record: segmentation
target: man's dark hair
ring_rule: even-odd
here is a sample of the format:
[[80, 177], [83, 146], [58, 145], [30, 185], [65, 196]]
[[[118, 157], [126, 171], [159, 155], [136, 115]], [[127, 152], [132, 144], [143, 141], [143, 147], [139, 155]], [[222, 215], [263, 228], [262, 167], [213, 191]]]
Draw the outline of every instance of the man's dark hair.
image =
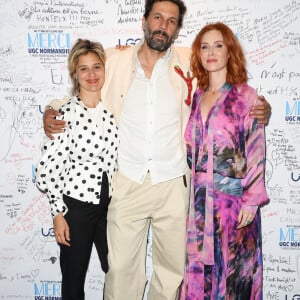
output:
[[181, 0], [146, 0], [145, 5], [144, 18], [147, 19], [153, 7], [154, 3], [158, 2], [167, 1], [168, 1], [177, 5], [179, 9], [178, 27], [179, 29], [182, 27], [184, 14], [186, 13], [186, 9], [187, 9], [183, 1]]

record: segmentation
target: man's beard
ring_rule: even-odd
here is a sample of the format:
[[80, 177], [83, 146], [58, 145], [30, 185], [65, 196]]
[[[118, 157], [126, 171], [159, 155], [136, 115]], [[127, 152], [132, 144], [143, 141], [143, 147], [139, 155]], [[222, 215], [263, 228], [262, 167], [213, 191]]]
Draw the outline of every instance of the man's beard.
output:
[[[144, 32], [145, 41], [146, 41], [149, 48], [162, 52], [168, 49], [174, 42], [177, 36], [176, 34], [170, 37], [167, 33], [161, 30], [158, 30], [151, 32], [147, 23]], [[154, 36], [158, 34], [164, 36], [166, 39], [157, 38]]]

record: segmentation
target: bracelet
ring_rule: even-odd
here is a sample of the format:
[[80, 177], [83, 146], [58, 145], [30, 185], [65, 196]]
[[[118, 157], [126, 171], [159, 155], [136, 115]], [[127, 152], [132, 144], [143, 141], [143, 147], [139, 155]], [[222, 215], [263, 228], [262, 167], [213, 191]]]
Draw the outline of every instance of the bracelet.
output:
[[50, 110], [54, 108], [50, 105], [48, 105], [45, 107], [45, 111], [48, 110]]

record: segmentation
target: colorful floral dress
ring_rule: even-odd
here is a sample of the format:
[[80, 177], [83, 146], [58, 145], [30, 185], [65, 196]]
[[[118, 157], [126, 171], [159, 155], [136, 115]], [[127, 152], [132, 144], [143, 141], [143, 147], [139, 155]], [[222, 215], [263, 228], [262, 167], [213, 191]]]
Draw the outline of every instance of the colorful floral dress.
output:
[[[258, 206], [267, 202], [268, 198], [264, 182], [265, 158], [265, 146], [264, 127], [249, 115], [250, 108], [257, 100], [257, 95], [254, 89], [246, 84], [232, 86], [226, 83], [221, 90], [221, 94], [210, 111], [205, 124], [202, 123], [200, 103], [204, 91], [197, 89], [194, 95], [191, 113], [185, 135], [187, 146], [188, 163], [192, 171], [190, 206], [187, 228], [187, 252], [184, 281], [181, 292], [181, 300], [223, 299], [245, 300], [250, 299], [262, 299], [262, 258], [260, 212]], [[241, 209], [256, 212], [255, 220], [249, 225], [237, 230], [238, 222], [238, 215]]]

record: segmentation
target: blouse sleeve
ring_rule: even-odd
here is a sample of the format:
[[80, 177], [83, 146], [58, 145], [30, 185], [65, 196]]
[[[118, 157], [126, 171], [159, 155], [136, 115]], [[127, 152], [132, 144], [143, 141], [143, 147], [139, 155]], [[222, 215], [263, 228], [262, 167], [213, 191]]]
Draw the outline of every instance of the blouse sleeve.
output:
[[[243, 203], [242, 208], [246, 209], [250, 206], [257, 206], [266, 203], [268, 200], [268, 196], [266, 191], [265, 182], [265, 150], [266, 152], [265, 143], [265, 129], [263, 124], [259, 124], [257, 120], [252, 118], [249, 113], [245, 117], [244, 121], [245, 139], [245, 154], [247, 165], [246, 174], [242, 181], [243, 187], [243, 192], [242, 199]], [[254, 103], [257, 98], [256, 92], [254, 90], [250, 95], [249, 103]]]
[[42, 151], [42, 156], [36, 167], [36, 183], [38, 188], [42, 191], [46, 193], [50, 204], [51, 212], [53, 218], [59, 213], [66, 214], [67, 208], [63, 200], [64, 175], [67, 171], [66, 166], [70, 149], [69, 145], [70, 141], [70, 121], [69, 117], [62, 115], [61, 119], [67, 118], [65, 119], [68, 120], [68, 125], [63, 133], [56, 134], [54, 140], [48, 140], [44, 145]]

